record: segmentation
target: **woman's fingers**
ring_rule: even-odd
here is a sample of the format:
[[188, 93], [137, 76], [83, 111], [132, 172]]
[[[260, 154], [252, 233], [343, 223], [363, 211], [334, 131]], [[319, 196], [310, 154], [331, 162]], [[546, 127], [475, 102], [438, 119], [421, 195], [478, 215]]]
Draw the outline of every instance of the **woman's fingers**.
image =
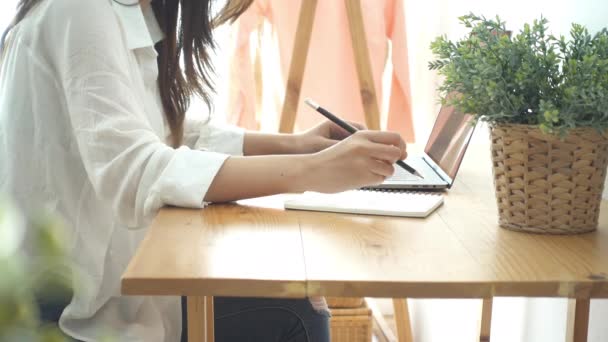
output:
[[392, 176], [394, 173], [394, 166], [390, 163], [385, 162], [380, 160], [371, 160], [370, 163], [370, 171], [377, 175], [381, 176], [383, 177], [381, 181], [383, 181], [387, 178]]
[[397, 146], [401, 146], [402, 141], [403, 141], [401, 137], [398, 133], [394, 132], [370, 131], [362, 131], [362, 135], [363, 134], [371, 141], [378, 143]]
[[398, 133], [373, 131], [360, 131], [355, 134], [355, 139], [360, 139], [364, 141], [365, 146], [369, 147], [371, 157], [393, 163], [401, 159], [406, 155], [405, 148], [405, 144]]
[[405, 140], [401, 139], [399, 147], [400, 151], [400, 155], [399, 159], [402, 160], [406, 159], [407, 157], [407, 152]]
[[356, 122], [348, 121], [349, 124], [353, 126], [358, 130], [365, 130], [367, 129], [365, 125], [361, 124]]
[[385, 145], [377, 143], [371, 143], [370, 147], [374, 150], [370, 153], [372, 158], [386, 162], [392, 164], [400, 160], [401, 155], [401, 151], [398, 147], [391, 145]]
[[[331, 138], [339, 140], [345, 139], [347, 137], [351, 135], [351, 133], [342, 128], [336, 124], [332, 123], [330, 123], [330, 134]], [[347, 121], [351, 126], [355, 127], [358, 131], [364, 130], [367, 128], [363, 125], [355, 122]]]

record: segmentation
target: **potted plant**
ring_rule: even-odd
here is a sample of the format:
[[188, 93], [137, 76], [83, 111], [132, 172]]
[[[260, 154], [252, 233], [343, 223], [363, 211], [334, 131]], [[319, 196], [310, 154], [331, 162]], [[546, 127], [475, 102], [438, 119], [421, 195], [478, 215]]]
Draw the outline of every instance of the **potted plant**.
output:
[[500, 18], [492, 19], [470, 14], [458, 19], [471, 31], [466, 37], [453, 42], [444, 37], [437, 38], [430, 46], [436, 58], [428, 67], [445, 78], [440, 88], [442, 101], [489, 124], [495, 187], [501, 228], [540, 233], [563, 234], [581, 233], [596, 230], [608, 158], [608, 140], [606, 132], [608, 125], [608, 30], [604, 29], [593, 35], [583, 26], [573, 23], [569, 39], [547, 34], [548, 22], [544, 17], [525, 27], [512, 38]]

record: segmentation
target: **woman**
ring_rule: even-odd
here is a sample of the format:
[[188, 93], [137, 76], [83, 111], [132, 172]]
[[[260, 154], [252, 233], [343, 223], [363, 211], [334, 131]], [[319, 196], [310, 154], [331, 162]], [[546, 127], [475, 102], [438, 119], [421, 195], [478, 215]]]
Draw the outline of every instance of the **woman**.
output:
[[[119, 341], [179, 341], [182, 330], [179, 298], [147, 297], [121, 297], [118, 280], [145, 233], [145, 228], [162, 205], [202, 208], [207, 204], [286, 192], [317, 191], [334, 192], [380, 183], [393, 172], [393, 162], [405, 156], [405, 145], [398, 134], [362, 131], [345, 139], [346, 134], [328, 121], [302, 134], [288, 135], [254, 133], [184, 119], [191, 95], [199, 95], [210, 105], [212, 92], [210, 52], [213, 47], [212, 26], [234, 19], [247, 8], [249, 1], [231, 1], [213, 20], [210, 0], [21, 0], [14, 24], [6, 36], [0, 72], [0, 191], [9, 192], [26, 213], [42, 207], [60, 214], [66, 223], [75, 282], [73, 296], [61, 314], [59, 325], [66, 334], [78, 340], [91, 341], [108, 332]], [[218, 341], [328, 341], [327, 314], [313, 308], [308, 300], [216, 299], [216, 334]]]

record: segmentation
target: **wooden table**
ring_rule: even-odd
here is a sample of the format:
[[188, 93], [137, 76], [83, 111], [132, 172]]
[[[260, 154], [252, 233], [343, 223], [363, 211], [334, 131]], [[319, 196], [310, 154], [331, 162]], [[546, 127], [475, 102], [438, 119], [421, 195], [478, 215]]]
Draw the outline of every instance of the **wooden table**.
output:
[[[488, 147], [472, 145], [466, 156], [455, 186], [446, 194], [444, 205], [427, 219], [377, 217], [282, 210], [280, 198], [272, 197], [224, 205], [215, 205], [203, 210], [168, 208], [162, 210], [123, 276], [122, 291], [124, 295], [184, 295], [189, 297], [189, 319], [207, 324], [189, 324], [190, 342], [203, 341], [206, 333], [211, 341], [213, 333], [212, 317], [202, 318], [212, 307], [210, 296], [302, 297], [315, 295], [411, 298], [484, 298], [487, 305], [494, 296], [565, 297], [573, 298], [574, 327], [570, 332], [573, 341], [586, 341], [590, 298], [608, 298], [608, 205], [603, 202], [600, 227], [597, 232], [575, 236], [547, 236], [518, 233], [499, 228], [493, 191]], [[489, 333], [488, 319], [482, 329]], [[489, 311], [485, 310], [484, 317], [488, 318]]]

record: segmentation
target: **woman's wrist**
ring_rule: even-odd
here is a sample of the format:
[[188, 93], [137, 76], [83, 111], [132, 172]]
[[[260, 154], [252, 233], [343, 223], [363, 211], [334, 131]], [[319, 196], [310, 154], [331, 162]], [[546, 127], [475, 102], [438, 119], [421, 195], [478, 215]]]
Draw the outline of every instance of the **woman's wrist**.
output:
[[281, 142], [282, 146], [282, 150], [283, 150], [285, 154], [306, 154], [307, 138], [303, 134], [297, 133], [292, 134], [286, 134], [281, 137], [283, 138]]
[[300, 133], [298, 134], [293, 134], [294, 150], [292, 153], [297, 154], [309, 154], [318, 152], [322, 150], [327, 147], [327, 143], [323, 143], [327, 140], [319, 136], [306, 134], [304, 133]]
[[290, 169], [290, 175], [284, 178], [285, 183], [283, 192], [290, 193], [298, 193], [310, 190], [316, 188], [316, 184], [318, 180], [316, 173], [318, 169], [319, 159], [315, 154], [299, 154], [288, 157], [293, 160], [292, 161]]

